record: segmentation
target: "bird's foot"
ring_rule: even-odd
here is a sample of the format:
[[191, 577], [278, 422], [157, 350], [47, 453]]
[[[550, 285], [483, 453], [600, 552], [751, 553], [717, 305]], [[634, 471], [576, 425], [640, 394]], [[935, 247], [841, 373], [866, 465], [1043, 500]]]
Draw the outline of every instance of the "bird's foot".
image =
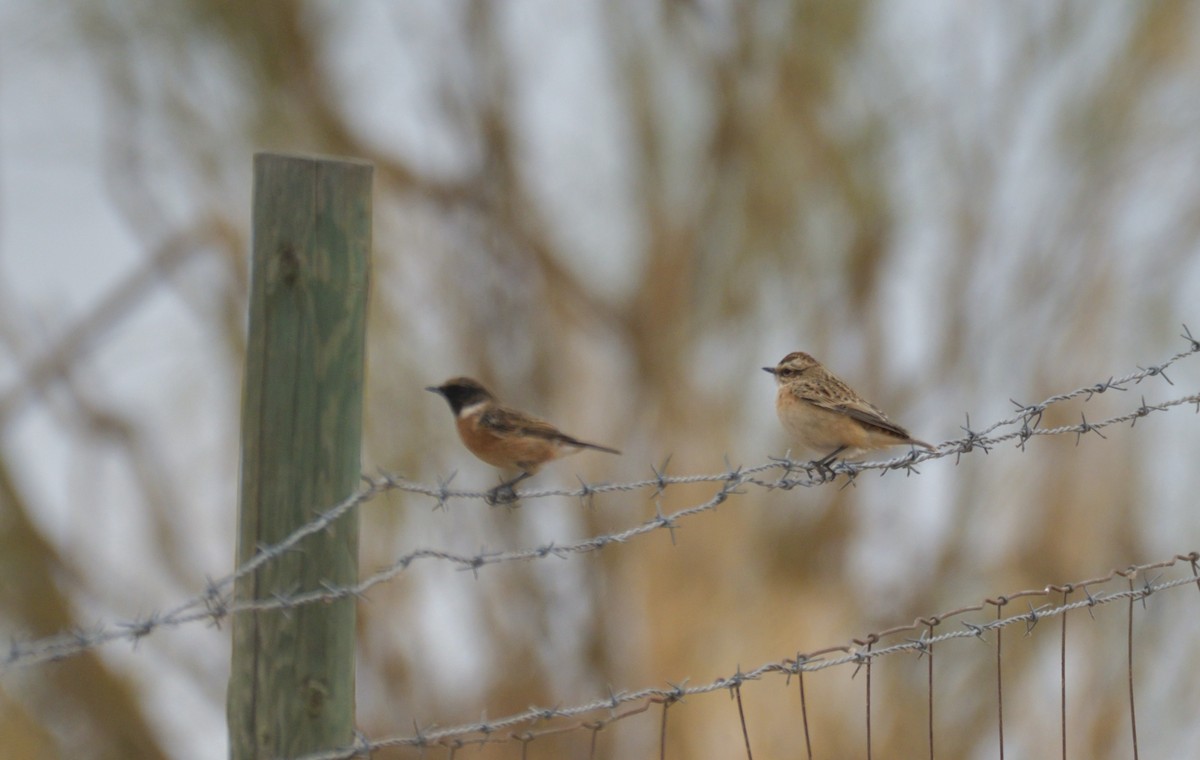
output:
[[528, 472], [523, 472], [518, 476], [507, 481], [503, 482], [486, 493], [485, 500], [491, 506], [503, 505], [510, 506], [514, 506], [519, 502], [519, 498], [514, 488], [516, 484], [524, 480], [533, 474]]
[[811, 466], [816, 472], [822, 482], [830, 481], [836, 478], [836, 471], [832, 465], [836, 460], [838, 455], [845, 450], [846, 446], [840, 446], [821, 459], [812, 461]]
[[518, 497], [512, 482], [507, 482], [496, 486], [487, 492], [485, 496], [486, 503], [491, 506], [504, 505], [515, 505], [518, 501]]

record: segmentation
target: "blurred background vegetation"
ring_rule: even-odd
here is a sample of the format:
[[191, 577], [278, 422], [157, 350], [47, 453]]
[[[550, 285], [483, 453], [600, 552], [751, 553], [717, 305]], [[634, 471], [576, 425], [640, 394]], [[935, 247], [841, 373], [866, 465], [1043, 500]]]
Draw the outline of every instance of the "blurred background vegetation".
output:
[[[464, 373], [575, 434], [624, 449], [621, 459], [584, 454], [539, 474], [537, 485], [640, 478], [669, 457], [671, 473], [707, 473], [785, 452], [764, 367], [797, 348], [812, 352], [921, 439], [943, 441], [1031, 401], [1161, 360], [1180, 349], [1179, 323], [1197, 320], [1200, 223], [1200, 7], [1192, 3], [662, 0], [404, 0], [400, 2], [14, 1], [0, 11], [0, 631], [24, 638], [147, 613], [193, 593], [232, 567], [252, 153], [277, 150], [356, 156], [377, 166], [365, 464], [429, 482], [457, 471], [455, 486], [488, 488], [496, 478], [458, 445], [444, 403], [421, 388]], [[1195, 417], [1180, 411], [1081, 442], [1062, 437], [923, 466], [920, 477], [862, 478], [856, 487], [749, 494], [666, 534], [572, 560], [490, 568], [478, 577], [427, 564], [374, 591], [360, 609], [359, 725], [371, 737], [595, 698], [615, 689], [710, 679], [996, 594], [1074, 580], [1197, 548]], [[185, 628], [0, 677], [0, 754], [13, 757], [216, 758], [225, 755], [223, 704], [229, 657], [227, 631]], [[645, 496], [597, 498], [594, 508], [542, 499], [510, 512], [395, 495], [363, 509], [363, 572], [415, 547], [511, 549], [620, 529], [655, 513]], [[1145, 755], [1185, 756], [1195, 745], [1197, 630], [1175, 597], [1139, 620], [1139, 730]], [[1069, 671], [1071, 744], [1081, 757], [1124, 756], [1123, 620], [1114, 607], [1081, 624]], [[1017, 758], [1057, 744], [1057, 636], [1042, 635], [1006, 652], [1006, 748]], [[991, 656], [939, 655], [939, 756], [995, 757]], [[924, 661], [892, 657], [875, 670], [875, 745], [900, 758], [925, 747]], [[806, 680], [818, 756], [847, 758], [862, 752], [862, 685], [837, 668]], [[669, 757], [740, 757], [742, 736], [729, 700], [711, 696], [671, 710]], [[800, 756], [797, 691], [781, 682], [743, 690], [757, 758]], [[658, 718], [647, 714], [601, 734], [600, 757], [647, 757], [657, 751]], [[529, 758], [586, 756], [590, 735], [580, 732], [527, 745]], [[1200, 373], [1186, 366], [1145, 390], [1148, 401], [1187, 394]], [[1107, 394], [1088, 405], [1089, 420], [1137, 406], [1132, 394]], [[672, 487], [662, 497], [668, 511], [707, 498], [708, 488]], [[519, 757], [518, 745], [470, 750], [481, 757]], [[1078, 421], [1074, 406], [1048, 414], [1046, 425]]]

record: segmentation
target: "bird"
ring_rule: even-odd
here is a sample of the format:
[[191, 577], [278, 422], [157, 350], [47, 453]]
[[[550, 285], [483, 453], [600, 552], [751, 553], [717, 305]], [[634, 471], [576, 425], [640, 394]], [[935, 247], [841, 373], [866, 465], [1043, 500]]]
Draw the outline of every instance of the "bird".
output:
[[550, 423], [527, 413], [498, 403], [493, 394], [478, 381], [468, 377], [456, 377], [424, 390], [439, 394], [447, 401], [455, 417], [458, 433], [465, 447], [479, 459], [502, 470], [520, 472], [517, 476], [497, 486], [488, 493], [488, 503], [515, 500], [513, 486], [536, 473], [547, 462], [587, 449], [592, 449], [617, 455], [622, 453], [614, 448], [584, 441], [564, 433]]
[[936, 447], [913, 437], [902, 427], [894, 423], [877, 407], [866, 400], [809, 354], [797, 351], [787, 354], [776, 366], [761, 368], [774, 376], [777, 382], [776, 411], [781, 424], [794, 441], [807, 449], [826, 454], [818, 463], [827, 464], [840, 454], [848, 458], [868, 451], [904, 444], [921, 447], [931, 451]]

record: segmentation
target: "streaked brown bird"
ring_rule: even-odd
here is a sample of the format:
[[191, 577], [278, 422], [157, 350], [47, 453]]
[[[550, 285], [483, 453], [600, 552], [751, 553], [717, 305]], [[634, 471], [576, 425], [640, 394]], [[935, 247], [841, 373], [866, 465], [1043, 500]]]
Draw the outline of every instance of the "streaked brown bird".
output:
[[[580, 440], [562, 432], [548, 422], [527, 413], [499, 404], [493, 395], [480, 382], [468, 377], [457, 377], [425, 389], [445, 397], [455, 417], [457, 430], [464, 445], [479, 459], [503, 470], [520, 472], [517, 476], [501, 484], [490, 492], [488, 501], [511, 500], [513, 486], [536, 473], [547, 462], [587, 449], [593, 449], [613, 454], [621, 454], [617, 449]], [[509, 499], [500, 498], [506, 491]]]
[[775, 377], [777, 382], [776, 411], [781, 424], [798, 445], [825, 455], [821, 463], [827, 463], [840, 454], [850, 457], [868, 451], [904, 444], [935, 450], [930, 444], [914, 438], [903, 428], [890, 421], [881, 410], [866, 400], [807, 353], [793, 352], [784, 357], [776, 366], [761, 368]]

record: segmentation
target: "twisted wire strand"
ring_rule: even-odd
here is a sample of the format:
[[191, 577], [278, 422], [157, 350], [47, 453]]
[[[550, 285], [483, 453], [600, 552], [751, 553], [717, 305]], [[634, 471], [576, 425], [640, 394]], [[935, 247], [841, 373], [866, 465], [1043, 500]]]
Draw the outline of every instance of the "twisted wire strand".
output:
[[[263, 547], [232, 573], [207, 584], [204, 590], [165, 610], [122, 621], [78, 628], [27, 642], [13, 635], [0, 670], [61, 659], [116, 641], [136, 642], [160, 629], [201, 622], [218, 625], [231, 615], [290, 608], [360, 596], [375, 586], [398, 577], [420, 559], [444, 561], [474, 572], [491, 565], [589, 553], [663, 529], [672, 533], [681, 521], [714, 510], [731, 497], [744, 494], [747, 485], [770, 490], [820, 486], [843, 474], [850, 482], [865, 471], [917, 473], [916, 465], [954, 455], [957, 463], [962, 455], [1015, 440], [1022, 449], [1034, 437], [1075, 434], [1077, 443], [1084, 435], [1126, 422], [1134, 424], [1142, 417], [1194, 403], [1200, 413], [1200, 392], [1151, 405], [1142, 398], [1138, 408], [1094, 423], [1081, 416], [1081, 423], [1050, 428], [1038, 427], [1045, 411], [1053, 405], [1077, 398], [1090, 399], [1109, 390], [1124, 391], [1148, 378], [1159, 377], [1174, 385], [1165, 372], [1181, 360], [1200, 352], [1200, 343], [1185, 326], [1183, 335], [1188, 347], [1159, 364], [1051, 396], [1038, 404], [1025, 405], [1014, 401], [1017, 412], [978, 431], [965, 424], [964, 436], [939, 443], [933, 451], [912, 451], [890, 459], [863, 462], [835, 461], [827, 465], [783, 458], [747, 467], [738, 466], [713, 474], [671, 475], [652, 467], [653, 477], [624, 483], [582, 483], [579, 488], [523, 490], [514, 495], [519, 501], [552, 497], [576, 498], [585, 503], [600, 494], [650, 490], [656, 495], [673, 485], [713, 483], [719, 487], [708, 499], [667, 514], [658, 507], [654, 516], [625, 529], [560, 544], [553, 542], [534, 547], [467, 554], [428, 548], [411, 550], [353, 585], [323, 584], [317, 589], [254, 600], [234, 600], [231, 592], [236, 581], [297, 547], [306, 537], [325, 529], [347, 512], [387, 492], [396, 491], [431, 497], [440, 508], [452, 500], [488, 500], [490, 492], [450, 489], [448, 479], [433, 486], [390, 474], [362, 477], [365, 485], [342, 501], [315, 514], [313, 519], [276, 543]], [[777, 471], [774, 479], [760, 476]]]
[[[918, 618], [911, 624], [872, 633], [849, 642], [769, 662], [748, 671], [741, 670], [700, 685], [668, 684], [668, 688], [650, 687], [612, 692], [608, 696], [573, 705], [548, 708], [535, 706], [505, 717], [443, 727], [416, 728], [413, 733], [373, 739], [360, 735], [352, 746], [303, 756], [296, 760], [348, 760], [390, 747], [442, 747], [452, 749], [468, 745], [516, 741], [527, 742], [543, 736], [577, 730], [598, 730], [612, 723], [646, 711], [653, 704], [672, 704], [688, 697], [735, 689], [770, 675], [790, 676], [853, 664], [855, 673], [870, 661], [905, 652], [925, 655], [934, 644], [964, 639], [983, 639], [985, 634], [1022, 623], [1029, 634], [1041, 620], [1056, 618], [1076, 609], [1090, 609], [1123, 600], [1139, 601], [1166, 590], [1200, 583], [1200, 552], [1194, 551], [1152, 563], [1111, 570], [1107, 575], [1077, 582], [1015, 592], [931, 616]], [[1049, 602], [1012, 616], [991, 618], [980, 622], [960, 621], [961, 627], [930, 636], [928, 630], [965, 615], [985, 610], [989, 606], [1000, 608], [1019, 599], [1082, 592], [1085, 598], [1065, 603]], [[515, 732], [517, 728], [570, 719], [606, 711], [609, 715], [563, 725]], [[1174, 569], [1185, 563], [1192, 573], [1167, 580], [1148, 578], [1148, 571]], [[1092, 592], [1092, 588], [1121, 578], [1130, 582], [1128, 587], [1109, 592]], [[919, 631], [920, 636], [877, 647], [884, 639]], [[1140, 576], [1145, 576], [1139, 588], [1131, 583]]]

